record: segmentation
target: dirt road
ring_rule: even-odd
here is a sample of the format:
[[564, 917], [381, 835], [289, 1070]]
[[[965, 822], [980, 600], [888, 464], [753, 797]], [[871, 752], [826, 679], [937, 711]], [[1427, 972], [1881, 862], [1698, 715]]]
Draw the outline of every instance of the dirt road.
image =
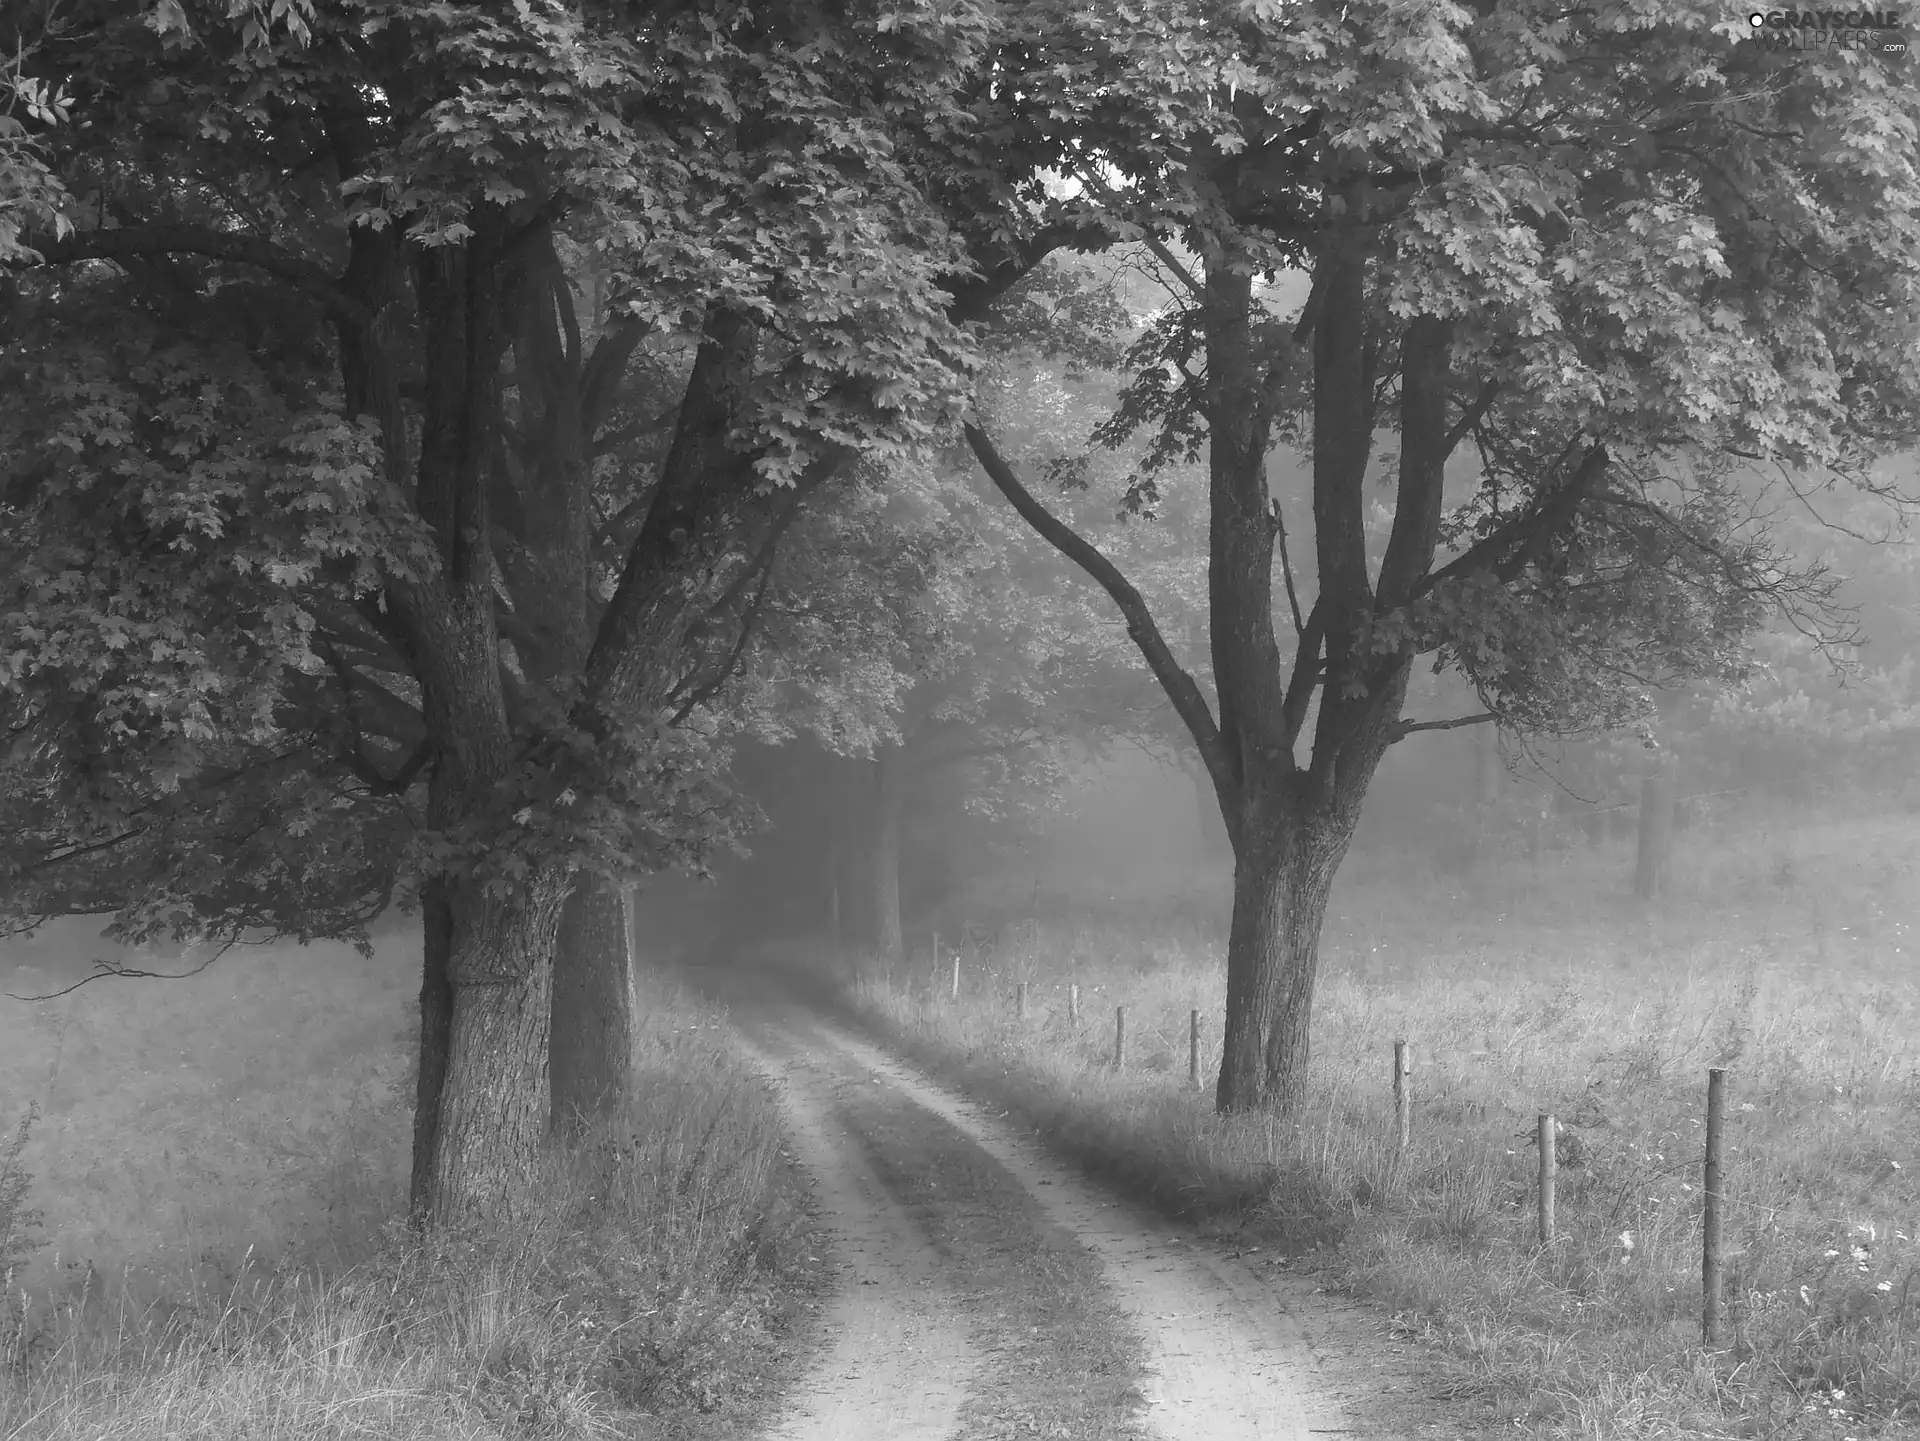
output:
[[1457, 1426], [1430, 1424], [1373, 1319], [1329, 1299], [1311, 1281], [1214, 1248], [1106, 1194], [1007, 1124], [847, 1030], [796, 1004], [733, 997], [731, 1005], [752, 1057], [788, 1108], [800, 1164], [808, 1172], [843, 1274], [828, 1322], [829, 1346], [771, 1441], [912, 1441], [916, 1438], [1177, 1438], [1181, 1441], [1303, 1441], [1334, 1436], [1387, 1437], [1459, 1433]]

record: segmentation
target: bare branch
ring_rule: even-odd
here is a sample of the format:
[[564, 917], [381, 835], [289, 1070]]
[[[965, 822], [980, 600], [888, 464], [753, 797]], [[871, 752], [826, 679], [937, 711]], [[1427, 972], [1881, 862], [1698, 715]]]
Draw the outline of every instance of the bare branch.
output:
[[1504, 583], [1516, 578], [1530, 560], [1536, 546], [1572, 519], [1582, 501], [1594, 490], [1608, 469], [1609, 455], [1605, 445], [1591, 445], [1574, 475], [1556, 491], [1514, 515], [1468, 549], [1414, 587], [1410, 600], [1431, 592], [1438, 585], [1489, 569]]
[[1485, 383], [1473, 402], [1464, 411], [1459, 421], [1447, 433], [1443, 441], [1440, 453], [1443, 459], [1450, 456], [1459, 443], [1481, 420], [1502, 391], [1500, 382], [1490, 380]]
[[10, 992], [4, 993], [11, 999], [24, 1002], [36, 1002], [52, 1000], [70, 994], [86, 984], [104, 978], [177, 980], [189, 978], [204, 971], [221, 958], [235, 944], [235, 940], [229, 939], [204, 961], [186, 972], [174, 973], [148, 971], [97, 958], [93, 961], [94, 971], [71, 985], [51, 993], [21, 996]]
[[1317, 602], [1301, 632], [1282, 706], [1283, 733], [1288, 748], [1295, 743], [1304, 724], [1307, 706], [1316, 686], [1324, 674], [1320, 653], [1324, 638], [1325, 618], [1323, 606]]
[[1284, 586], [1288, 598], [1297, 639], [1305, 637], [1305, 627], [1296, 588], [1281, 500], [1275, 496], [1271, 501], [1271, 514], [1281, 561]]
[[1395, 725], [1392, 736], [1392, 742], [1396, 742], [1411, 734], [1426, 731], [1444, 731], [1497, 722], [1499, 717], [1491, 711], [1467, 716], [1435, 721], [1400, 721]]
[[30, 863], [26, 869], [28, 874], [91, 854], [110, 849], [145, 834], [150, 830], [151, 826], [137, 826], [96, 842], [73, 845], [55, 854], [42, 857]]
[[1195, 681], [1176, 661], [1142, 596], [1107, 556], [1046, 509], [1024, 486], [979, 426], [967, 424], [964, 428], [968, 442], [989, 478], [1033, 529], [1097, 582], [1120, 609], [1130, 635], [1193, 737], [1215, 783], [1226, 791], [1238, 786], [1235, 763], [1224, 745], [1215, 719]]
[[[676, 726], [683, 724], [695, 709], [713, 698], [735, 673], [751, 638], [766, 594], [772, 570], [770, 566], [762, 571], [758, 585], [743, 614], [739, 630], [725, 660], [707, 681], [694, 687], [669, 723]], [[670, 703], [686, 688], [684, 683], [667, 697]]]
[[361, 328], [372, 323], [372, 311], [327, 270], [261, 237], [176, 224], [146, 223], [75, 232], [62, 239], [34, 238], [30, 243], [50, 266], [90, 259], [118, 260], [126, 257], [184, 253], [247, 265], [263, 271], [321, 302], [333, 316]]

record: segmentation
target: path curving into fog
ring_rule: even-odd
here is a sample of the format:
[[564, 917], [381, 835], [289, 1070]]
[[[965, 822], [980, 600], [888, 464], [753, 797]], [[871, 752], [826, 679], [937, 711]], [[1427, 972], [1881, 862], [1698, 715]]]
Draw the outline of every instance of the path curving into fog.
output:
[[[843, 1026], [765, 993], [729, 999], [749, 1056], [787, 1107], [797, 1150], [839, 1254], [842, 1277], [828, 1324], [829, 1345], [769, 1441], [858, 1441], [1037, 1434], [1089, 1438], [1158, 1437], [1171, 1441], [1300, 1441], [1335, 1434], [1387, 1436], [1402, 1432], [1352, 1422], [1343, 1397], [1355, 1394], [1349, 1333], [1332, 1337], [1324, 1325], [1327, 1304], [1293, 1306], [1319, 1291], [1294, 1277], [1267, 1275], [1104, 1192], [1010, 1125]], [[1135, 1360], [1121, 1400], [1033, 1422], [1012, 1395], [1009, 1367], [1054, 1364], [1068, 1337], [1054, 1331], [1038, 1360], [1021, 1352], [1020, 1333], [1041, 1328], [1005, 1325], [1007, 1311], [1043, 1303], [995, 1294], [992, 1281], [1054, 1267], [1082, 1266], [1087, 1305], [1107, 1308], [1102, 1323]], [[975, 1250], [1024, 1245], [1019, 1272], [983, 1270]]]

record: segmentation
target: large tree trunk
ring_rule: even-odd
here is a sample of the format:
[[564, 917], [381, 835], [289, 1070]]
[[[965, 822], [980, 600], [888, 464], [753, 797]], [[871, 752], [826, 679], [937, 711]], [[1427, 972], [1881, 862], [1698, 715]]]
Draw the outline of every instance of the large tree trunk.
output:
[[549, 1054], [553, 1129], [559, 1134], [577, 1134], [587, 1123], [616, 1114], [629, 1100], [635, 1006], [628, 924], [622, 888], [592, 872], [577, 873], [562, 915], [554, 963]]
[[1264, 1103], [1283, 1113], [1297, 1113], [1305, 1099], [1310, 1046], [1310, 1025], [1321, 938], [1334, 878], [1351, 836], [1335, 821], [1321, 825], [1303, 824], [1293, 834], [1281, 880], [1279, 928], [1267, 957], [1274, 968], [1264, 1072]]
[[[423, 356], [414, 500], [435, 541], [439, 564], [434, 574], [390, 578], [386, 594], [421, 688], [422, 718], [435, 751], [426, 812], [429, 827], [485, 851], [500, 784], [514, 762], [500, 657], [488, 470], [498, 430], [498, 365], [505, 346], [502, 313], [513, 310], [502, 243], [509, 225], [504, 211], [482, 206], [473, 212], [474, 233], [463, 246], [410, 251]], [[439, 1108], [424, 1129], [429, 1145], [418, 1196], [423, 1218], [436, 1226], [477, 1217], [510, 1219], [540, 1160], [548, 1128], [548, 1016], [553, 948], [568, 878], [563, 870], [537, 867], [507, 883], [455, 875], [437, 881], [450, 1001]], [[402, 467], [411, 449], [397, 403], [398, 373], [389, 368], [375, 377], [388, 398], [372, 408], [381, 415], [389, 466]], [[422, 1086], [430, 1079], [423, 1015]], [[423, 996], [439, 986], [427, 973]]]
[[876, 956], [891, 964], [905, 960], [899, 894], [899, 863], [906, 763], [900, 747], [879, 748], [870, 764], [870, 819], [864, 856], [866, 868], [865, 888], [869, 918], [869, 941]]
[[[540, 599], [520, 621], [530, 642], [522, 662], [557, 695], [565, 695], [577, 681], [591, 645], [595, 615], [590, 440], [606, 401], [593, 395], [569, 278], [555, 248], [551, 229], [544, 229], [529, 247], [529, 279], [523, 288], [515, 357], [523, 465], [525, 551], [517, 591]], [[633, 1021], [631, 962], [620, 888], [596, 874], [579, 872], [564, 909], [555, 957], [549, 1050], [552, 1116], [555, 1132], [576, 1135], [586, 1122], [616, 1112], [627, 1100]], [[624, 353], [616, 350], [595, 352], [601, 361]]]
[[1304, 1099], [1310, 1050], [1310, 1028], [1320, 940], [1335, 876], [1351, 839], [1358, 808], [1357, 796], [1350, 809], [1302, 813], [1292, 800], [1268, 825], [1247, 827], [1236, 865], [1229, 943], [1225, 1039], [1215, 1104], [1223, 1113], [1267, 1106], [1283, 1113], [1295, 1111]]
[[1232, 909], [1228, 945], [1224, 1035], [1221, 1068], [1216, 1089], [1216, 1108], [1224, 1114], [1258, 1107], [1265, 1090], [1267, 1036], [1278, 999], [1275, 985], [1285, 966], [1280, 953], [1282, 884], [1285, 856], [1278, 834], [1271, 831], [1263, 837], [1245, 837], [1235, 858]]
[[536, 873], [510, 895], [487, 895], [469, 884], [454, 887], [451, 1020], [447, 1064], [428, 1170], [428, 1219], [437, 1226], [473, 1219], [513, 1221], [529, 1196], [550, 1127], [549, 1029], [553, 956], [569, 878], [562, 872]]

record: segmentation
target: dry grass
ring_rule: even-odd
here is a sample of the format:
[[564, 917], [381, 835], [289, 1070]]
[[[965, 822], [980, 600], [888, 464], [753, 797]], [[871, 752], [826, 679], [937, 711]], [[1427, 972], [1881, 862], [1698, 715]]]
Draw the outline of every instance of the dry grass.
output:
[[531, 1223], [510, 1235], [467, 1233], [421, 1243], [396, 1226], [406, 1146], [406, 955], [360, 959], [317, 948], [260, 955], [189, 983], [101, 983], [27, 1013], [10, 1001], [3, 1093], [10, 1111], [29, 1099], [45, 1112], [21, 1158], [38, 1227], [12, 1226], [12, 1248], [37, 1241], [0, 1314], [0, 1439], [255, 1441], [404, 1436], [429, 1441], [490, 1437], [731, 1436], [752, 1422], [789, 1369], [812, 1276], [803, 1216], [781, 1157], [777, 1113], [728, 1049], [722, 1018], [678, 987], [655, 979], [644, 987], [636, 1110], [624, 1124], [553, 1160]]
[[[1319, 1265], [1383, 1306], [1397, 1329], [1441, 1342], [1457, 1360], [1459, 1390], [1482, 1395], [1536, 1434], [1590, 1437], [1907, 1435], [1920, 1417], [1920, 1145], [1919, 826], [1910, 816], [1796, 825], [1753, 818], [1689, 839], [1668, 897], [1648, 907], [1624, 892], [1632, 858], [1621, 848], [1576, 848], [1448, 884], [1405, 856], [1355, 857], [1327, 933], [1317, 1005], [1312, 1098], [1301, 1119], [1217, 1118], [1186, 1082], [1188, 1008], [1205, 1011], [1207, 1081], [1217, 1060], [1223, 964], [1218, 936], [1190, 918], [1224, 905], [1217, 879], [1111, 877], [1101, 920], [1023, 921], [964, 937], [960, 1004], [947, 999], [950, 959], [845, 981], [853, 1006], [925, 1058], [1033, 1115], [1060, 1143], [1187, 1214], [1231, 1218], [1275, 1244], [1316, 1251]], [[1706, 1068], [1716, 1063], [1734, 1071], [1728, 1244], [1733, 1348], [1710, 1356], [1699, 1347], [1700, 1161]], [[1543, 1250], [1534, 1234], [1532, 1120], [1555, 1112], [1572, 1138], [1561, 1166], [1558, 1240]], [[1417, 1120], [1412, 1148], [1397, 1149], [1390, 1096], [1391, 1043], [1403, 1036], [1415, 1045]], [[1107, 1065], [1115, 1004], [1129, 1007], [1129, 1070], [1117, 1076]], [[1031, 985], [1030, 1020], [1013, 1019], [1013, 989]], [[1066, 1021], [1067, 984], [1081, 987], [1081, 1025]], [[964, 927], [947, 917], [948, 948]]]

